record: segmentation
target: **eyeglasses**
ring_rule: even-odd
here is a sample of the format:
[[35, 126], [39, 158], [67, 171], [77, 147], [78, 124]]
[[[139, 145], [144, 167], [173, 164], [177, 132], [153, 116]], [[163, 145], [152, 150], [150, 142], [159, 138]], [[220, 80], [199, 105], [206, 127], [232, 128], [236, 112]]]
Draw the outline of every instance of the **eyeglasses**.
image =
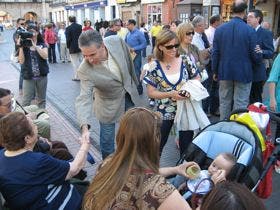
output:
[[177, 49], [180, 45], [181, 44], [177, 44], [173, 45], [171, 45], [163, 46], [168, 50], [172, 50], [170, 49], [176, 48]]
[[8, 103], [4, 104], [1, 103], [0, 107], [1, 106], [3, 106], [9, 109], [11, 109], [12, 112], [15, 108], [16, 106], [16, 101], [14, 97], [14, 94], [11, 93], [10, 96], [10, 101]]
[[194, 31], [190, 32], [186, 32], [186, 34], [187, 36], [194, 35]]
[[21, 26], [24, 26], [26, 24], [24, 23], [20, 23]]

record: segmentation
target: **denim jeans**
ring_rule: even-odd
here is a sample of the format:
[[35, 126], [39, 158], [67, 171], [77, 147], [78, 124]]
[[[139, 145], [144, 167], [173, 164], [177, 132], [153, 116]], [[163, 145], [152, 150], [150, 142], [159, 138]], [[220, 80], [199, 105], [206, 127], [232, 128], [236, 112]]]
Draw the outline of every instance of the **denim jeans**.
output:
[[56, 55], [55, 48], [56, 44], [49, 44], [48, 53], [48, 59], [50, 63], [56, 63], [57, 62], [56, 59]]
[[234, 81], [221, 80], [220, 82], [219, 80], [219, 87], [220, 107], [220, 118], [221, 120], [229, 118], [231, 111], [237, 109], [245, 108], [248, 106], [251, 87], [251, 82], [247, 83], [245, 83]]
[[103, 161], [108, 155], [109, 155], [113, 153], [115, 149], [114, 141], [115, 137], [115, 123], [103, 123], [99, 122], [100, 126], [100, 147]]
[[[103, 160], [104, 159], [115, 151], [115, 142], [114, 144], [115, 136], [115, 123], [103, 123], [99, 122], [100, 126], [100, 147]], [[127, 110], [132, 107], [134, 106], [134, 105], [129, 94], [127, 93], [126, 92], [125, 99], [125, 110]]]
[[137, 54], [136, 57], [135, 57], [133, 62], [134, 64], [135, 73], [139, 82], [139, 86], [138, 84], [137, 88], [139, 95], [143, 94], [143, 89], [142, 85], [140, 81], [141, 68], [142, 62], [141, 51], [136, 51]]

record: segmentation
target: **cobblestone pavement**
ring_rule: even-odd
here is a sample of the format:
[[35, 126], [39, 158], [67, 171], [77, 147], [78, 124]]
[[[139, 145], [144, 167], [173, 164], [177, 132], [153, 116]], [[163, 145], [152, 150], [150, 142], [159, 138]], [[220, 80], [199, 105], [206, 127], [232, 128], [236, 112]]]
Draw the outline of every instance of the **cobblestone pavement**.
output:
[[[72, 68], [71, 63], [64, 64], [60, 63], [50, 65], [50, 73], [48, 77], [47, 108], [50, 116], [51, 130], [51, 135], [53, 140], [61, 140], [67, 144], [72, 154], [76, 154], [79, 148], [78, 139], [80, 135], [79, 128], [76, 118], [75, 109], [74, 105], [76, 96], [79, 94], [79, 82], [74, 82], [71, 80], [72, 76]], [[9, 38], [11, 37], [12, 31], [5, 31], [4, 35], [6, 39], [6, 43], [0, 43], [0, 87], [8, 88], [12, 90], [20, 101], [20, 97], [18, 94], [18, 64], [13, 64], [9, 61], [10, 55], [13, 50], [13, 45]], [[97, 163], [98, 164], [91, 165], [87, 162], [85, 169], [88, 173], [88, 180], [91, 180], [101, 159], [99, 151], [99, 125], [97, 120], [93, 115], [92, 122], [91, 136], [94, 140], [92, 148], [91, 146], [90, 152], [94, 157]], [[174, 136], [170, 136], [161, 158], [160, 166], [171, 166], [175, 164], [179, 156], [178, 151], [174, 143]], [[270, 198], [265, 200], [265, 203], [268, 209], [279, 209], [280, 203], [279, 197], [280, 193], [280, 177], [278, 174], [274, 174], [273, 188], [274, 192]], [[143, 95], [143, 105], [147, 105], [147, 96]]]

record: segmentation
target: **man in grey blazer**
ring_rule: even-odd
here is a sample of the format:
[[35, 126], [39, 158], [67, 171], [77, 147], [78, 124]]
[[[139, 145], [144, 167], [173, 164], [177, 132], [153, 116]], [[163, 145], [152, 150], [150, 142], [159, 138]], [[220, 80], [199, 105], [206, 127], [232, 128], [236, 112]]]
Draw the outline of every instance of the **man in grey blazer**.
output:
[[90, 119], [93, 105], [95, 115], [99, 121], [100, 127], [100, 146], [103, 159], [114, 152], [115, 124], [126, 110], [135, 104], [140, 104], [140, 99], [137, 90], [138, 81], [134, 71], [133, 61], [130, 56], [128, 47], [122, 39], [118, 36], [112, 36], [106, 37], [103, 41], [100, 33], [90, 30], [82, 33], [79, 38], [79, 46], [82, 52], [84, 59], [78, 70], [78, 76], [81, 81], [80, 85], [81, 89], [80, 94], [76, 100], [76, 107], [77, 115], [82, 131], [82, 135], [89, 138]]

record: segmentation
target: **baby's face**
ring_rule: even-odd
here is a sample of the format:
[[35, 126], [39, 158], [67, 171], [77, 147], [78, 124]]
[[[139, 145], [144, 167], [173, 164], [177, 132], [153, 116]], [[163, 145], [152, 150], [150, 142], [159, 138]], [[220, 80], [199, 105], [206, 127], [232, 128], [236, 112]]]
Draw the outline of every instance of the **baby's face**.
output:
[[211, 176], [217, 172], [219, 170], [225, 170], [226, 174], [227, 175], [228, 175], [232, 167], [233, 167], [233, 163], [231, 161], [227, 160], [221, 155], [220, 155], [218, 156], [217, 156], [208, 168], [208, 171]]

